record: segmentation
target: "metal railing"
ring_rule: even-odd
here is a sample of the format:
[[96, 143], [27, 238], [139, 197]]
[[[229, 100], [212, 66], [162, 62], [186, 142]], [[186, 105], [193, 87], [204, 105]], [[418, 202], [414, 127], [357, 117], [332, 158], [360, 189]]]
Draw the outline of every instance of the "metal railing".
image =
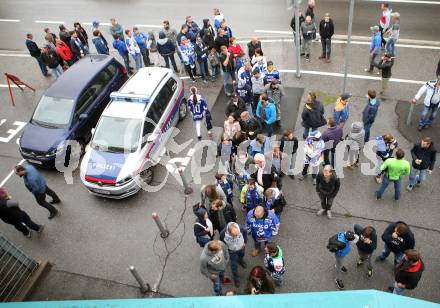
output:
[[0, 234], [0, 302], [6, 302], [10, 301], [20, 293], [22, 289], [33, 273], [37, 270], [39, 263], [27, 255], [8, 240], [4, 236]]

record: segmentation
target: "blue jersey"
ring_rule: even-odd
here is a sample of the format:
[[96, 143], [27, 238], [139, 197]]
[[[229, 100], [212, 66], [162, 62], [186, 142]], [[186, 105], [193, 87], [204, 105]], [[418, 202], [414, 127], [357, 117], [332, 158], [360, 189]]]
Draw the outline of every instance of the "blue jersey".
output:
[[203, 119], [208, 109], [206, 101], [203, 96], [199, 95], [197, 95], [197, 103], [193, 103], [193, 96], [191, 95], [188, 99], [188, 106], [193, 117], [194, 122], [195, 121]]
[[265, 73], [266, 77], [268, 83], [271, 83], [273, 79], [278, 79], [276, 80], [280, 81], [280, 73], [276, 70], [275, 69], [270, 72], [266, 71]]
[[246, 83], [244, 83], [243, 87], [235, 89], [239, 97], [247, 104], [249, 104], [253, 102], [253, 98], [252, 89], [250, 85]]
[[246, 220], [247, 226], [248, 231], [252, 234], [253, 239], [258, 242], [270, 241], [273, 235], [277, 235], [280, 223], [278, 218], [273, 212], [265, 210], [265, 215], [261, 219], [257, 219], [254, 215], [254, 209], [248, 212]]
[[216, 181], [216, 184], [222, 189], [226, 196], [228, 204], [232, 204], [233, 196], [233, 182], [228, 180], [221, 181], [220, 179], [220, 181]]

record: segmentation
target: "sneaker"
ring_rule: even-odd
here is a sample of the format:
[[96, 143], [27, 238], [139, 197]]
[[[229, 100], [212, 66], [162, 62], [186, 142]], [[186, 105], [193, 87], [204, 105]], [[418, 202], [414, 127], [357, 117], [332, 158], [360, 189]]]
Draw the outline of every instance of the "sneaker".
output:
[[44, 225], [39, 225], [39, 228], [37, 232], [39, 233], [43, 233], [42, 232], [44, 229]]
[[381, 196], [380, 197], [378, 193], [380, 192], [376, 191], [375, 196], [376, 196], [376, 200], [378, 200], [382, 199]]
[[372, 73], [373, 71], [369, 69], [365, 68], [367, 69], [364, 69], [365, 72]]
[[405, 188], [409, 191], [412, 191], [413, 190], [413, 186], [411, 185], [409, 185]]
[[380, 176], [376, 176], [375, 179], [376, 183], [381, 184], [382, 182], [382, 177]]
[[353, 170], [354, 170], [355, 166], [356, 165], [352, 165], [348, 164], [347, 167], [348, 169]]
[[347, 268], [344, 266], [341, 267], [341, 272], [346, 273], [347, 273], [348, 269], [347, 271]]
[[390, 292], [393, 293], [394, 291], [394, 286], [390, 286], [386, 289]]
[[222, 283], [223, 284], [227, 285], [228, 284], [232, 284], [232, 282], [230, 278], [226, 277], [224, 277]]
[[29, 232], [26, 236], [25, 234], [25, 237], [30, 238], [32, 237], [30, 230]]
[[373, 275], [373, 269], [371, 268], [369, 268], [367, 272], [367, 278], [371, 278]]
[[199, 142], [200, 141], [202, 140], [202, 137], [200, 136], [197, 137]]
[[289, 175], [290, 180], [291, 179], [295, 179], [295, 175]]
[[247, 267], [247, 263], [244, 261], [246, 260], [240, 259], [239, 258], [238, 263], [241, 267], [242, 266], [245, 270]]
[[327, 210], [327, 218], [330, 219], [332, 218], [332, 214], [330, 210]]
[[342, 280], [335, 279], [336, 284], [339, 289], [342, 290], [345, 288], [343, 283]]
[[324, 209], [320, 209], [316, 214], [316, 215], [320, 216], [326, 211]]
[[326, 63], [330, 63], [331, 61], [330, 57], [327, 57], [325, 60]]
[[205, 79], [203, 79], [203, 83], [207, 84], [209, 82]]
[[254, 257], [258, 256], [259, 252], [259, 250], [254, 248], [252, 251], [251, 256]]
[[317, 184], [317, 181], [315, 177], [312, 182], [314, 186], [315, 185]]
[[59, 214], [59, 211], [57, 210], [53, 212], [49, 215], [48, 219], [52, 219]]
[[61, 200], [59, 199], [55, 199], [50, 202], [52, 204], [56, 204], [61, 203]]
[[305, 178], [305, 176], [301, 174], [298, 176], [298, 180], [303, 181]]
[[325, 59], [325, 57], [326, 56], [322, 55], [317, 58], [321, 60]]
[[300, 56], [305, 56], [305, 53], [300, 53]]
[[196, 79], [195, 78], [191, 78], [191, 80], [194, 84], [196, 81]]
[[364, 263], [363, 260], [359, 259], [358, 260], [356, 264], [358, 267], [362, 265]]
[[383, 262], [385, 259], [379, 256], [377, 258], [376, 256], [375, 262]]
[[241, 208], [243, 212], [244, 210], [246, 213], [247, 209], [245, 205], [244, 204]]
[[307, 55], [305, 58], [307, 62], [310, 62], [310, 57]]
[[419, 125], [418, 127], [418, 131], [422, 131], [424, 127], [423, 125]]

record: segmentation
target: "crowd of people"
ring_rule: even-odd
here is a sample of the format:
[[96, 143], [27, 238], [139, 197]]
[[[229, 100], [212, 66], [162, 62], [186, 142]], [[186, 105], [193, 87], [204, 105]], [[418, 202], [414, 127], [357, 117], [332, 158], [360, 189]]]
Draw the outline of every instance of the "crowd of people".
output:
[[[219, 9], [214, 9], [213, 23], [208, 19], [204, 19], [202, 28], [188, 15], [178, 33], [166, 19], [156, 41], [154, 33], [143, 33], [136, 27], [124, 29], [115, 19], [111, 19], [110, 32], [114, 40], [112, 45], [123, 59], [128, 73], [132, 72], [129, 56], [134, 61], [136, 70], [151, 65], [150, 52], [157, 52], [163, 57], [166, 67], [178, 71], [175, 54], [193, 83], [198, 75], [204, 83], [222, 76], [224, 92], [230, 100], [225, 109], [225, 120], [218, 148], [219, 159], [223, 166], [223, 172], [217, 173], [211, 184], [201, 187], [201, 200], [193, 208], [195, 216], [194, 233], [197, 243], [203, 248], [200, 259], [201, 273], [211, 280], [215, 295], [223, 295], [222, 284], [234, 283], [237, 290], [241, 286], [238, 265], [246, 270], [245, 247], [251, 237], [253, 242], [252, 258], [264, 253], [264, 261], [250, 270], [244, 292], [248, 294], [274, 293], [276, 286], [282, 285], [286, 269], [283, 251], [276, 238], [281, 226], [281, 215], [287, 203], [283, 190], [283, 176], [296, 177], [292, 172], [299, 143], [292, 129], [287, 129], [277, 138], [271, 138], [275, 129], [280, 127], [284, 89], [280, 74], [264, 52], [260, 41], [254, 37], [247, 45], [247, 53], [240, 45]], [[355, 121], [348, 127], [351, 93], [342, 93], [335, 103], [330, 117], [325, 117], [325, 108], [314, 92], [308, 93], [301, 116], [303, 129], [304, 151], [303, 168], [297, 178], [303, 182], [310, 173], [322, 206], [316, 214], [332, 218], [331, 208], [342, 184], [335, 171], [337, 145], [345, 139], [349, 156], [346, 167], [352, 170], [359, 166], [364, 146], [370, 139], [370, 132], [380, 108], [380, 102], [375, 90], [369, 89], [367, 93], [361, 121]], [[405, 159], [405, 153], [391, 134], [387, 133], [374, 138], [379, 162], [375, 179], [381, 185], [375, 193], [377, 201], [381, 199], [390, 182], [395, 186], [394, 200], [400, 200], [402, 178], [409, 176], [408, 191], [412, 191], [423, 183], [434, 170], [436, 151], [431, 137], [423, 137], [411, 150], [412, 164]], [[78, 22], [71, 31], [61, 24], [58, 36], [45, 28], [46, 45], [40, 49], [34, 41], [32, 34], [28, 34], [26, 44], [32, 56], [36, 58], [43, 75], [48, 76], [47, 67], [56, 78], [70, 66], [90, 52], [87, 32]], [[414, 235], [406, 223], [399, 221], [389, 225], [383, 233], [384, 249], [376, 261], [384, 261], [392, 251], [395, 257], [395, 283], [391, 290], [397, 295], [416, 287], [424, 268], [420, 253], [414, 249], [415, 245]], [[382, 79], [381, 95], [385, 94], [396, 54], [396, 45], [400, 29], [400, 13], [391, 12], [388, 4], [384, 3], [379, 24], [371, 27], [370, 64], [366, 71], [372, 73], [375, 68], [381, 69]], [[359, 256], [357, 267], [367, 262], [367, 278], [373, 277], [372, 256], [378, 245], [375, 227], [355, 225], [352, 230], [342, 231], [330, 238], [327, 247], [336, 257], [336, 286], [344, 290], [341, 273], [347, 272], [344, 262], [352, 243], [357, 246]], [[320, 37], [322, 49], [319, 59], [331, 62], [331, 42], [335, 26], [328, 12], [316, 27], [315, 23], [315, 1], [310, 0], [305, 15], [299, 13], [301, 53], [310, 62], [312, 41]], [[53, 203], [59, 202], [59, 198], [47, 186], [33, 166], [16, 166], [16, 173], [24, 177], [26, 186], [36, 196], [37, 203], [49, 210], [51, 220], [59, 211], [44, 199], [47, 194], [53, 197]], [[30, 237], [29, 229], [41, 232], [44, 227], [33, 222], [2, 188], [0, 192], [2, 219]], [[429, 127], [437, 115], [440, 98], [440, 77], [424, 84], [414, 97], [414, 103], [425, 95], [424, 106], [419, 125], [419, 131]], [[198, 139], [202, 139], [202, 124], [205, 120], [209, 134], [212, 128], [211, 115], [206, 99], [196, 86], [191, 86], [188, 103]], [[92, 40], [98, 54], [109, 54], [109, 45], [102, 33], [98, 21], [93, 21]], [[244, 220], [240, 222], [235, 209], [244, 211]], [[232, 280], [225, 276], [225, 270], [230, 263]], [[296, 36], [295, 15], [290, 24]], [[237, 195], [241, 206], [233, 206]], [[375, 60], [382, 53], [380, 61]]]

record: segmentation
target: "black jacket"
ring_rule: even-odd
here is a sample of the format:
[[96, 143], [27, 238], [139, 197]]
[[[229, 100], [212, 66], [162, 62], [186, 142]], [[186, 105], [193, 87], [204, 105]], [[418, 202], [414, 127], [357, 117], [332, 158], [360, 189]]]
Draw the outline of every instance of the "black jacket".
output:
[[0, 200], [0, 219], [4, 221], [5, 223], [12, 224], [20, 223], [25, 215], [27, 214], [19, 208], [18, 202], [7, 200]]
[[324, 117], [324, 111], [325, 113], [324, 107], [320, 101], [316, 100], [315, 101], [311, 109], [308, 109], [305, 105], [301, 116], [302, 118], [302, 126], [306, 128], [318, 128], [326, 124], [326, 121]]
[[377, 249], [377, 234], [375, 229], [373, 227], [370, 240], [373, 241], [369, 244], [364, 243], [362, 233], [364, 229], [365, 228], [358, 228], [358, 225], [355, 225], [354, 231], [359, 237], [359, 239], [356, 245], [359, 250], [367, 254], [370, 254]]
[[222, 37], [218, 36], [216, 37], [214, 43], [215, 41], [215, 47], [218, 53], [222, 52], [221, 51], [221, 46], [224, 46], [229, 47], [229, 38], [225, 35]]
[[[291, 27], [293, 31], [296, 31], [296, 22], [295, 15], [294, 15], [291, 20], [290, 24], [290, 28]], [[299, 29], [301, 29], [301, 26], [304, 21], [305, 21], [305, 17], [302, 15], [300, 15], [299, 18]]]
[[332, 37], [334, 33], [334, 24], [332, 19], [331, 18], [327, 24], [324, 19], [322, 20], [321, 21], [319, 27], [319, 32], [322, 39], [328, 39]]
[[214, 30], [212, 26], [204, 25], [204, 26], [200, 32], [200, 35], [205, 45], [210, 49], [214, 47], [215, 47], [215, 34]]
[[337, 194], [340, 188], [340, 180], [334, 173], [331, 177], [330, 181], [328, 182], [325, 181], [325, 178], [322, 172], [321, 172], [317, 175], [316, 180], [316, 191], [321, 194], [322, 194], [331, 198], [334, 198]]
[[298, 140], [295, 136], [292, 141], [287, 139], [283, 136], [280, 141], [280, 151], [283, 152], [284, 152], [285, 142], [293, 142], [293, 146], [292, 151], [291, 153], [285, 153], [288, 154], [295, 154], [297, 152], [298, 146]]
[[[426, 149], [422, 148], [420, 143], [416, 143], [412, 149], [411, 152], [412, 160], [412, 164], [413, 168], [420, 170], [422, 170], [426, 169], [433, 170], [435, 164], [436, 158], [436, 150], [434, 146], [435, 145], [431, 143], [430, 147]], [[419, 166], [415, 162], [416, 158], [422, 160], [422, 162]]]
[[194, 44], [194, 49], [196, 53], [197, 57], [197, 60], [202, 63], [207, 61], [208, 57], [209, 50], [207, 46], [202, 42], [202, 44], [200, 47], [198, 44]]
[[394, 63], [394, 61], [392, 58], [390, 61], [380, 60], [376, 66], [377, 68], [381, 70], [382, 74], [382, 78], [391, 78], [392, 74], [391, 70]]
[[255, 53], [255, 51], [257, 48], [261, 48], [261, 42], [259, 41], [258, 40], [256, 45], [251, 44], [253, 43], [251, 42], [250, 41], [247, 45], [248, 49], [248, 55], [251, 60]]
[[411, 290], [416, 288], [424, 270], [424, 262], [420, 259], [416, 265], [413, 265], [404, 259], [403, 259], [396, 269], [395, 277], [395, 281], [405, 285], [405, 289], [409, 289]]
[[34, 41], [27, 39], [25, 44], [28, 49], [31, 56], [37, 58], [41, 56], [41, 52], [39, 47], [38, 46]]
[[408, 231], [404, 236], [400, 236], [396, 239], [391, 238], [393, 234], [397, 224], [400, 223], [405, 223], [401, 221], [395, 222], [397, 223], [392, 223], [387, 227], [382, 235], [382, 239], [388, 247], [393, 253], [404, 253], [405, 250], [410, 249], [414, 249], [415, 243], [414, 235], [409, 228]]
[[375, 119], [377, 115], [378, 109], [380, 105], [380, 101], [376, 98], [376, 103], [375, 105], [371, 105], [369, 101], [368, 102], [365, 107], [362, 114], [362, 120], [364, 125], [374, 123]]
[[159, 53], [161, 56], [172, 55], [176, 50], [176, 48], [169, 38], [165, 38], [163, 39], [159, 39], [157, 42], [157, 49]]
[[[208, 213], [209, 219], [210, 219], [213, 225], [213, 229], [219, 231], [217, 232], [221, 232], [226, 226], [229, 222], [236, 222], [236, 214], [234, 209], [232, 205], [226, 203], [224, 209], [219, 211], [214, 211], [212, 208]], [[225, 225], [221, 225], [220, 215], [223, 215], [225, 220]]]
[[41, 57], [44, 63], [50, 68], [56, 68], [60, 63], [60, 59], [55, 50], [49, 49], [47, 53], [42, 52]]
[[236, 118], [236, 119], [240, 119], [240, 116], [242, 112], [246, 111], [246, 107], [244, 101], [240, 98], [239, 97], [237, 104], [234, 104], [231, 100], [230, 102], [227, 106], [225, 112], [227, 118], [230, 114], [234, 114]]
[[259, 128], [258, 121], [254, 118], [250, 118], [249, 121], [246, 122], [241, 120], [241, 118], [239, 121], [241, 129], [241, 131], [246, 133], [250, 140], [251, 139], [252, 140], [256, 138], [257, 134], [259, 134], [261, 131], [260, 126]]

